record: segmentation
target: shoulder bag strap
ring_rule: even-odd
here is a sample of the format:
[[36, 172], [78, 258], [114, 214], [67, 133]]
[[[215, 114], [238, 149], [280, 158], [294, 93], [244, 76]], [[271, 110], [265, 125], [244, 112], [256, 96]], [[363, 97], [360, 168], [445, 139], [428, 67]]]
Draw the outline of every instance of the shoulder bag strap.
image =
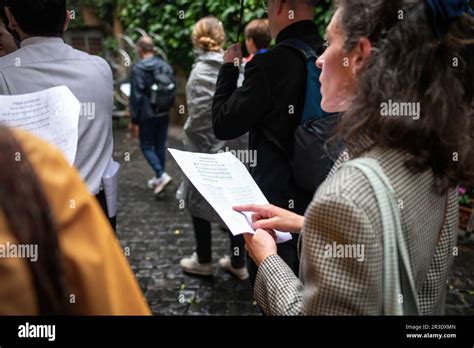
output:
[[389, 180], [376, 160], [367, 158], [361, 158], [344, 163], [343, 165], [357, 168], [367, 177], [372, 187], [378, 203], [381, 217], [383, 232], [384, 252], [383, 271], [384, 269], [383, 315], [418, 315], [419, 311], [418, 298], [409, 258], [408, 249], [403, 234], [400, 211], [395, 197], [395, 193], [391, 185]]

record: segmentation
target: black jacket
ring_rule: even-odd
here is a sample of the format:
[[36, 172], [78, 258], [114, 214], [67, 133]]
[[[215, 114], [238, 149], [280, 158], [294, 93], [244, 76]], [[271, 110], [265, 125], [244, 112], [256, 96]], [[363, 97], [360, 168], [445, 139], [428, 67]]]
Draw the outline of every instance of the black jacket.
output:
[[[285, 47], [277, 47], [265, 53], [257, 56], [246, 66], [245, 79], [242, 88], [236, 88], [240, 70], [232, 64], [224, 64], [219, 75], [213, 106], [213, 128], [218, 139], [227, 140], [238, 137], [250, 131], [249, 149], [257, 152], [257, 166], [251, 169], [251, 174], [271, 204], [303, 214], [315, 194], [299, 188], [293, 177], [290, 161], [292, 154], [296, 127], [300, 125], [305, 101], [307, 71], [305, 62], [296, 51]], [[277, 44], [289, 38], [299, 38], [318, 51], [323, 42], [319, 35], [317, 25], [311, 21], [300, 21], [284, 29], [277, 37]]]
[[[153, 57], [153, 58], [142, 60], [133, 66], [131, 77], [131, 86], [130, 107], [132, 123], [139, 124], [150, 118], [157, 116], [150, 100], [151, 94], [151, 88], [154, 83], [154, 71], [165, 63], [161, 58]], [[166, 113], [164, 114], [169, 114], [169, 109]]]

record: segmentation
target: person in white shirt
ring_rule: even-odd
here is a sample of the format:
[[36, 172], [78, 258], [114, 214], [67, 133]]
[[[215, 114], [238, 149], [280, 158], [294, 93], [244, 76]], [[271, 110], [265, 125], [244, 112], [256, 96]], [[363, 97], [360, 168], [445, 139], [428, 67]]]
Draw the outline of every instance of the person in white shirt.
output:
[[[0, 59], [0, 95], [14, 95], [31, 93], [58, 86], [67, 86], [81, 103], [81, 114], [79, 122], [79, 136], [77, 153], [74, 165], [79, 171], [91, 193], [97, 197], [103, 209], [107, 214], [107, 205], [102, 185], [102, 178], [112, 159], [113, 147], [112, 121], [113, 103], [113, 82], [111, 68], [105, 60], [75, 49], [64, 43], [62, 37], [69, 24], [70, 17], [66, 7], [66, 0], [7, 0], [5, 9], [10, 29], [15, 31], [21, 39], [20, 49]], [[115, 217], [109, 218], [115, 229]]]

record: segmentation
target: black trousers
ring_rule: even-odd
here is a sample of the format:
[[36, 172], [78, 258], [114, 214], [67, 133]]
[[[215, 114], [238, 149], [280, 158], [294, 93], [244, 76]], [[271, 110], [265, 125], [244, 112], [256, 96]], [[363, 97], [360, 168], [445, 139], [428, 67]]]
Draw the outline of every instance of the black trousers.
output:
[[116, 233], [116, 216], [115, 216], [111, 218], [108, 217], [107, 204], [107, 203], [104, 190], [101, 190], [97, 196], [96, 194], [96, 198], [110, 223], [115, 233]]
[[[299, 235], [297, 234], [292, 234], [293, 239], [287, 242], [283, 243], [277, 244], [277, 248], [278, 254], [288, 265], [298, 278], [299, 274], [299, 261], [297, 247]], [[253, 286], [255, 283], [258, 267], [248, 255], [247, 260], [247, 264], [251, 282]]]
[[[196, 217], [192, 217], [197, 246], [196, 251], [200, 263], [208, 263], [212, 262], [212, 245], [211, 224], [209, 221]], [[225, 232], [229, 234], [231, 247], [231, 263], [234, 268], [241, 268], [245, 267], [246, 261], [245, 241], [244, 240], [243, 235], [233, 236], [230, 231], [226, 229]]]

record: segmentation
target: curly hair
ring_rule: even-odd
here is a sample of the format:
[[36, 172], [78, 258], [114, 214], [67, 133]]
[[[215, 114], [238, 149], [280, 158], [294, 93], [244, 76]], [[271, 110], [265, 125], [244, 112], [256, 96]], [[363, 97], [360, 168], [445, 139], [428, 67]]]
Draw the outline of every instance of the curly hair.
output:
[[[336, 7], [341, 10], [340, 20], [345, 36], [345, 51], [352, 49], [361, 37], [368, 37], [375, 48], [359, 79], [357, 92], [348, 111], [344, 113], [338, 126], [338, 137], [345, 145], [353, 156], [358, 156], [376, 146], [400, 149], [412, 155], [405, 165], [413, 172], [418, 173], [431, 169], [436, 179], [435, 188], [440, 194], [457, 185], [474, 181], [474, 90], [474, 18], [466, 14], [451, 23], [448, 33], [440, 38], [435, 35], [425, 1], [401, 0], [336, 0]], [[388, 101], [418, 103], [420, 112], [418, 118], [408, 117], [384, 117], [381, 109]], [[365, 143], [362, 138], [370, 140]]]
[[214, 17], [208, 16], [198, 21], [193, 31], [192, 35], [192, 39], [194, 46], [205, 51], [221, 51], [225, 41], [226, 37], [224, 29], [221, 21]]

